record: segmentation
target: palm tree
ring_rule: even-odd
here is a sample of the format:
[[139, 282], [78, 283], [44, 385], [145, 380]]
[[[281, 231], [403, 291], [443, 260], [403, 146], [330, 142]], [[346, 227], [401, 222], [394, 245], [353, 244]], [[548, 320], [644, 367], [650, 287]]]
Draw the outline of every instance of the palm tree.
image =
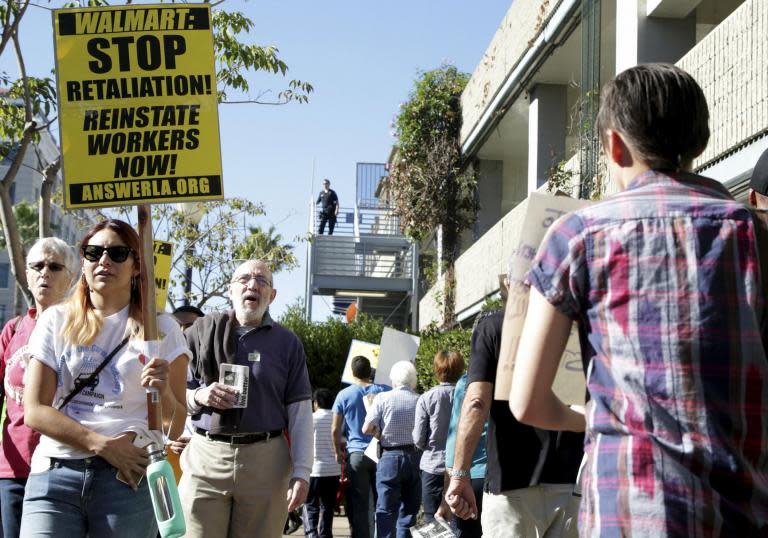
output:
[[277, 233], [274, 225], [271, 225], [265, 230], [260, 227], [249, 226], [249, 232], [244, 241], [235, 251], [235, 257], [239, 259], [259, 259], [265, 261], [269, 266], [271, 271], [275, 273], [285, 269], [292, 269], [298, 265], [298, 261], [293, 253], [294, 245], [283, 242], [282, 234]]

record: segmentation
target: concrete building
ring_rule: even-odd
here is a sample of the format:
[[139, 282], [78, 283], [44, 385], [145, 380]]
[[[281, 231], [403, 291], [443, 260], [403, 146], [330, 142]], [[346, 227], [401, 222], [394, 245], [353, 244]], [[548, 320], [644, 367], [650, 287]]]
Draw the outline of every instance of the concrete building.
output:
[[[475, 229], [465, 235], [461, 254], [456, 263], [455, 311], [458, 322], [472, 319], [487, 299], [495, 296], [499, 289], [498, 274], [504, 273], [512, 249], [516, 246], [529, 192], [544, 188], [551, 177], [566, 178], [574, 196], [590, 197], [596, 192], [611, 193], [615, 188], [600, 170], [599, 153], [593, 129], [600, 87], [617, 73], [640, 62], [674, 62], [694, 76], [703, 89], [709, 102], [711, 136], [708, 148], [695, 163], [695, 171], [721, 181], [738, 197], [745, 195], [751, 171], [760, 154], [768, 145], [768, 0], [514, 0], [462, 95], [463, 123], [460, 141], [463, 155], [474, 164], [478, 177], [480, 209]], [[419, 302], [419, 326], [440, 320], [439, 301], [442, 286], [439, 280]]]

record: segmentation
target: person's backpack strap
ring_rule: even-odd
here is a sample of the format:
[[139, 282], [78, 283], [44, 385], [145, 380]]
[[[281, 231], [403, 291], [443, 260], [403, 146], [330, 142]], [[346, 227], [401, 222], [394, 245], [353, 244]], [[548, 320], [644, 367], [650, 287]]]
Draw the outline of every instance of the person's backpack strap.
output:
[[751, 209], [754, 225], [757, 251], [760, 269], [761, 281], [761, 291], [763, 298], [764, 309], [763, 310], [760, 325], [764, 348], [768, 354], [768, 211]]
[[87, 386], [89, 386], [98, 376], [111, 360], [125, 345], [129, 339], [128, 334], [103, 360], [99, 366], [84, 380], [76, 380], [74, 388], [65, 398], [63, 402], [57, 407], [57, 410], [61, 410], [77, 395]]

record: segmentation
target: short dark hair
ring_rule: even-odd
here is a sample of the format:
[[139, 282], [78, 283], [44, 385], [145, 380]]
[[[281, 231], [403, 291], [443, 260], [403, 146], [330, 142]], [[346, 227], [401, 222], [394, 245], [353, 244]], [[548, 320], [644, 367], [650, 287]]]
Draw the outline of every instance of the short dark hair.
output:
[[325, 388], [319, 388], [314, 391], [313, 396], [313, 401], [317, 403], [318, 408], [323, 409], [331, 409], [333, 405], [334, 399], [334, 395], [329, 389]]
[[433, 365], [436, 376], [440, 382], [454, 383], [462, 376], [465, 366], [465, 362], [460, 352], [439, 351], [434, 358]]
[[708, 105], [702, 89], [690, 74], [671, 64], [652, 63], [635, 66], [622, 72], [604, 86], [597, 121], [598, 132], [604, 144], [606, 131], [610, 129], [620, 132], [637, 152], [636, 156], [651, 168], [658, 170], [677, 170], [690, 167], [694, 159], [704, 151], [710, 137]]
[[359, 355], [353, 358], [351, 362], [351, 367], [352, 373], [355, 378], [365, 380], [369, 380], [371, 376], [372, 371], [371, 366], [369, 359], [364, 356]]
[[184, 305], [177, 308], [173, 311], [173, 314], [182, 313], [191, 313], [196, 315], [199, 317], [204, 317], [205, 315], [203, 311], [199, 308], [192, 305]]

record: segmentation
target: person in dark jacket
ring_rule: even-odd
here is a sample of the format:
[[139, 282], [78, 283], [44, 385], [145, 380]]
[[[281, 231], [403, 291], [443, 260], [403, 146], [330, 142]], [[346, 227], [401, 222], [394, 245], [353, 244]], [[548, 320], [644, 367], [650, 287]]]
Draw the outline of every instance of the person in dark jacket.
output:
[[319, 193], [316, 204], [321, 204], [320, 217], [320, 221], [318, 233], [321, 236], [324, 232], [326, 223], [328, 223], [328, 235], [332, 235], [335, 227], [337, 218], [339, 211], [339, 204], [338, 197], [335, 191], [330, 188], [330, 180], [326, 178], [322, 180], [323, 190]]

